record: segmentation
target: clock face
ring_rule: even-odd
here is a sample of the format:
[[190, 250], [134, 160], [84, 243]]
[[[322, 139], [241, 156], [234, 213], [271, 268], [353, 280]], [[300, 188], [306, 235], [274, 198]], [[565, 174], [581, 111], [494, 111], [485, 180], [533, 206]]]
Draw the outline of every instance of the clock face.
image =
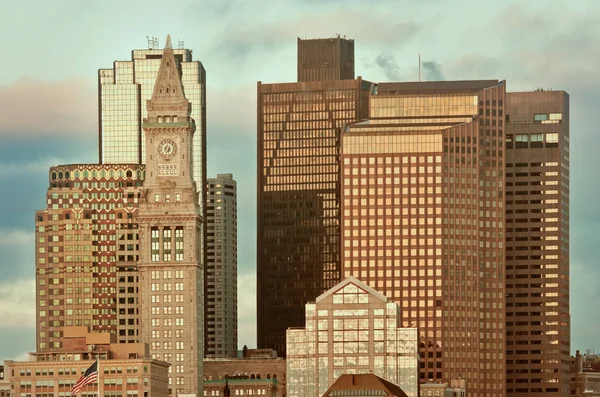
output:
[[162, 141], [159, 145], [159, 152], [162, 156], [166, 158], [170, 158], [175, 155], [177, 148], [176, 144], [173, 140], [167, 139]]

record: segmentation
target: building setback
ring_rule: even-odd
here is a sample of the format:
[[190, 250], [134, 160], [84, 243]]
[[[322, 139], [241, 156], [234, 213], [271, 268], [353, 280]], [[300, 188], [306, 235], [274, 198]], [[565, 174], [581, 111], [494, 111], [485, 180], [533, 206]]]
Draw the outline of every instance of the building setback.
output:
[[[258, 82], [257, 93], [258, 120], [257, 213], [257, 320], [258, 348], [274, 348], [285, 357], [285, 334], [287, 327], [304, 326], [304, 304], [339, 282], [341, 277], [340, 258], [340, 222], [339, 153], [341, 128], [348, 122], [366, 117], [370, 84], [347, 74], [339, 72], [346, 80], [324, 80], [329, 73], [315, 75], [310, 72], [299, 83], [265, 84]], [[299, 51], [305, 55], [303, 59], [314, 59], [323, 48], [321, 40], [299, 40]], [[353, 42], [338, 38], [342, 47], [353, 46]], [[301, 70], [308, 66], [299, 64], [299, 76]], [[313, 48], [317, 55], [309, 55]]]
[[563, 91], [508, 92], [506, 112], [506, 269], [507, 396], [567, 396], [569, 392], [570, 334], [569, 285], [569, 95]]
[[390, 301], [383, 295], [354, 277], [349, 277], [321, 295], [314, 302], [306, 304], [306, 328], [288, 328], [287, 335], [287, 397], [318, 397], [324, 395], [330, 386], [343, 374], [363, 374], [372, 373], [397, 385], [410, 397], [418, 397], [418, 365], [419, 361], [417, 328], [402, 328], [400, 308], [397, 303]]
[[207, 246], [207, 253], [205, 289], [205, 311], [206, 333], [205, 358], [233, 358], [237, 357], [238, 335], [238, 323], [237, 266], [237, 183], [233, 178], [232, 174], [218, 174], [216, 178], [209, 178], [207, 182]]
[[501, 396], [505, 394], [504, 337], [504, 159], [504, 127], [505, 85], [503, 81], [474, 81], [407, 83], [380, 83], [370, 98], [370, 116], [368, 120], [350, 124], [342, 136], [342, 243], [344, 276], [356, 276], [402, 306], [402, 325], [418, 327], [420, 350], [420, 379], [422, 383], [448, 381], [454, 378], [465, 379], [469, 396]]

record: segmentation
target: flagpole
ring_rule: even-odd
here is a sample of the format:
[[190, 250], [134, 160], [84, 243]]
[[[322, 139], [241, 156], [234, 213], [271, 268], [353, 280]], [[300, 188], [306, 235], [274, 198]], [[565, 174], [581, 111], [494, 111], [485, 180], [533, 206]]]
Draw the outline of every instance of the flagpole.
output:
[[101, 380], [100, 375], [100, 355], [98, 352], [97, 361], [98, 381], [98, 384], [97, 397], [100, 397], [100, 384]]

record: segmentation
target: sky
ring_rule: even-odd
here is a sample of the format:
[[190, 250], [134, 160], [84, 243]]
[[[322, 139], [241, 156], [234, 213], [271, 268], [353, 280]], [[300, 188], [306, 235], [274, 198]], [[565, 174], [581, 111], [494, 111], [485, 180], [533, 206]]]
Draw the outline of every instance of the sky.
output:
[[147, 48], [147, 36], [158, 37], [161, 48], [168, 33], [176, 44], [181, 39], [207, 70], [207, 108], [208, 176], [232, 172], [238, 183], [239, 345], [256, 346], [256, 229], [256, 82], [283, 82], [296, 80], [296, 39], [330, 37], [339, 34], [355, 40], [356, 75], [371, 81], [415, 81], [418, 77], [418, 54], [422, 54], [422, 80], [506, 79], [508, 91], [529, 91], [541, 88], [568, 91], [571, 102], [571, 331], [571, 351], [600, 348], [600, 316], [587, 304], [600, 301], [600, 263], [597, 252], [600, 247], [600, 182], [594, 177], [600, 168], [600, 134], [596, 131], [600, 121], [600, 2], [596, 0], [529, 0], [525, 1], [435, 0], [205, 0], [137, 1], [24, 0], [0, 2], [3, 54], [0, 68], [0, 359], [18, 359], [35, 350], [34, 211], [44, 208], [50, 165], [98, 162], [97, 69], [111, 67], [114, 60], [130, 60], [131, 50]]

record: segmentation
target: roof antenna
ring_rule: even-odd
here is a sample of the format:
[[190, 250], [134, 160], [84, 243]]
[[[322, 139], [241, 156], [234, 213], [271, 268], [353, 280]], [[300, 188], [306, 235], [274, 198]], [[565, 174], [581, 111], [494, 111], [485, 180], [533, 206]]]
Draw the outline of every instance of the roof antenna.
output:
[[418, 57], [418, 77], [420, 83], [421, 81], [421, 57], [419, 52]]

